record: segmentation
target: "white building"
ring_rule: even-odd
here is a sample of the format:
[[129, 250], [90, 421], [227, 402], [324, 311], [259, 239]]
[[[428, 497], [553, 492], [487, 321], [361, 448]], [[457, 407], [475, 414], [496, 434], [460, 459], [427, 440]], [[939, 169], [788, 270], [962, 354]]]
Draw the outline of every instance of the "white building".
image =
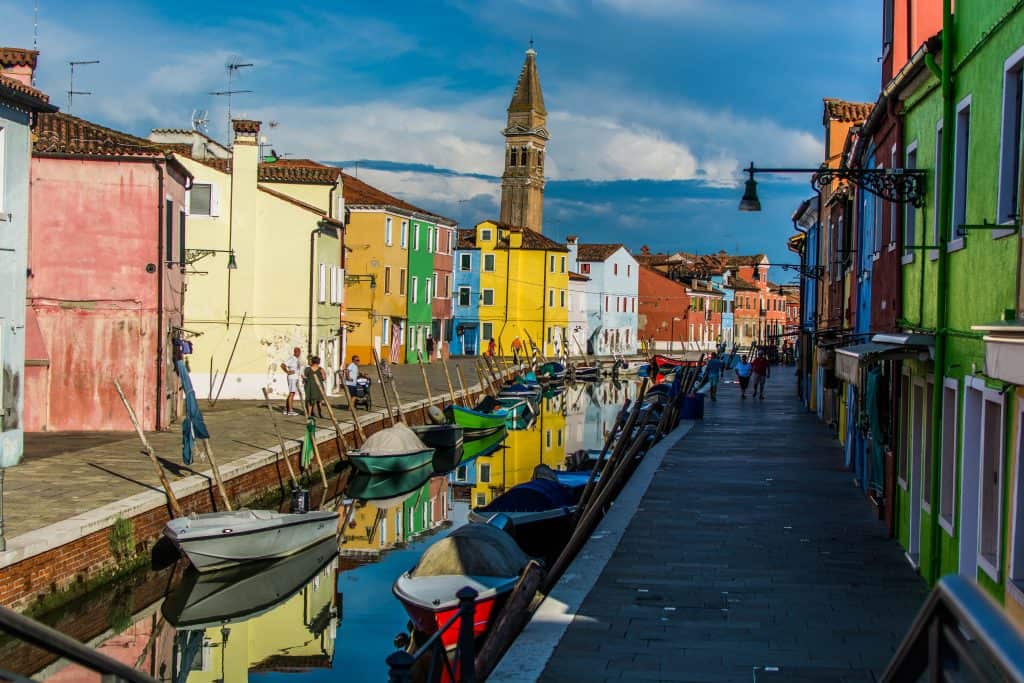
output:
[[[586, 352], [589, 335], [587, 309], [588, 293], [591, 283], [591, 278], [574, 271], [570, 265], [569, 277], [568, 312], [568, 343], [567, 356], [583, 356]], [[570, 249], [574, 248], [571, 244]]]
[[633, 354], [637, 352], [639, 267], [637, 261], [622, 244], [579, 244], [574, 236], [566, 238], [570, 254], [570, 270], [590, 278], [590, 283], [585, 283], [587, 294], [586, 309], [587, 317], [587, 351], [596, 355]]

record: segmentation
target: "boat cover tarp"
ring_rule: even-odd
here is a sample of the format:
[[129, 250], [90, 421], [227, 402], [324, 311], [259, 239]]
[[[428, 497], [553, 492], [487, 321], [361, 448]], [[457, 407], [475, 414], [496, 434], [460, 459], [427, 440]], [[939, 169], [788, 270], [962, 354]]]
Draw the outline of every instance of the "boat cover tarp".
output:
[[565, 487], [557, 482], [546, 479], [536, 479], [515, 486], [495, 499], [488, 505], [477, 510], [481, 512], [536, 512], [572, 506], [574, 502]]
[[474, 409], [478, 412], [485, 413], [492, 413], [501, 406], [496, 399], [489, 395], [485, 395], [476, 406]]
[[528, 557], [519, 547], [509, 534], [502, 530], [486, 524], [467, 524], [455, 530], [446, 537], [439, 540], [426, 550], [417, 566], [410, 573], [411, 577], [460, 575], [509, 577], [518, 576], [529, 561]]
[[391, 427], [383, 429], [369, 436], [363, 444], [360, 450], [373, 455], [396, 455], [421, 451], [427, 448], [415, 433], [403, 423], [398, 423]]

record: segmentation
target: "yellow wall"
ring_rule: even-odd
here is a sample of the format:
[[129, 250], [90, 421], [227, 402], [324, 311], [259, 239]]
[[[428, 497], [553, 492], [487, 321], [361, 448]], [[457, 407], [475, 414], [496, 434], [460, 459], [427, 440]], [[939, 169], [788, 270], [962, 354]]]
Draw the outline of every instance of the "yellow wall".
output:
[[[376, 288], [372, 290], [368, 281], [353, 283], [346, 291], [346, 320], [359, 323], [349, 335], [347, 355], [359, 354], [363, 363], [372, 362], [371, 348], [375, 347], [385, 360], [388, 356], [390, 339], [381, 339], [382, 317], [402, 319], [403, 333], [407, 316], [407, 298], [403, 288], [401, 272], [408, 269], [408, 250], [401, 247], [401, 224], [406, 218], [380, 210], [351, 210], [345, 244], [350, 250], [346, 256], [347, 275], [373, 275], [376, 279]], [[392, 219], [392, 246], [385, 245], [385, 227], [388, 216]], [[385, 292], [385, 269], [391, 267], [391, 293]]]
[[[485, 289], [494, 290], [494, 303], [490, 306], [484, 305], [482, 299], [479, 310], [481, 323], [491, 323], [496, 344], [500, 352], [510, 354], [512, 340], [518, 335], [528, 349], [531, 337], [546, 356], [553, 356], [562, 346], [563, 333], [568, 325], [568, 268], [562, 269], [562, 259], [567, 256], [567, 252], [526, 249], [522, 248], [522, 235], [502, 230], [501, 237], [508, 239], [508, 248], [498, 246], [499, 229], [494, 223], [486, 221], [477, 225], [477, 245], [481, 251], [481, 298]], [[482, 271], [487, 253], [495, 256], [495, 268], [493, 272]], [[484, 230], [491, 230], [491, 240], [484, 240], [481, 235]], [[562, 306], [562, 292], [564, 292], [566, 305]], [[552, 270], [550, 260], [553, 255], [555, 262]], [[554, 327], [554, 337], [548, 337]], [[553, 307], [550, 296], [553, 291]], [[486, 349], [486, 340], [481, 347]]]
[[[279, 366], [295, 346], [307, 350], [310, 261], [310, 234], [321, 218], [313, 212], [259, 190], [256, 181], [256, 146], [236, 142], [232, 176], [181, 156], [177, 158], [194, 174], [196, 182], [215, 184], [219, 198], [219, 217], [189, 217], [185, 242], [189, 249], [234, 249], [238, 270], [226, 269], [228, 254], [220, 253], [204, 258], [187, 269], [185, 300], [185, 329], [202, 334], [193, 339], [193, 355], [188, 359], [198, 397], [220, 394], [221, 398], [261, 398], [264, 386], [280, 397], [286, 393], [286, 379]], [[323, 358], [331, 391], [341, 343], [337, 336], [341, 305], [318, 304], [318, 263], [340, 266], [342, 238], [337, 238], [317, 237], [314, 267], [313, 353], [318, 353], [320, 339], [331, 340], [335, 358]], [[287, 185], [294, 191], [302, 185]], [[239, 337], [243, 316], [246, 322]]]

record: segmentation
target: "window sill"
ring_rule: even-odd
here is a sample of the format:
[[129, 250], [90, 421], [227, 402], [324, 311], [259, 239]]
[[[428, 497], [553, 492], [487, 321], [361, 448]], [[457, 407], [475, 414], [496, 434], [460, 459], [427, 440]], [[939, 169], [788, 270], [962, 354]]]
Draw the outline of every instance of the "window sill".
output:
[[888, 244], [887, 248], [887, 252], [892, 252], [896, 250], [896, 242], [892, 242]]
[[901, 257], [901, 265], [908, 265], [914, 263], [915, 259], [915, 256], [913, 252], [905, 254]]
[[952, 253], [961, 250], [965, 248], [965, 240], [962, 236], [958, 238], [948, 242], [946, 247], [947, 253]]
[[1018, 233], [1018, 228], [1014, 223], [1004, 223], [1006, 229], [992, 231], [992, 240], [1004, 238]]
[[1024, 608], [1024, 581], [1011, 580], [1006, 581], [1006, 594]]
[[881, 253], [880, 249], [879, 251], [875, 251], [871, 256], [871, 261], [876, 262], [880, 259]]
[[953, 524], [953, 520], [944, 518], [940, 514], [938, 521], [940, 527], [951, 539], [955, 536]]
[[998, 583], [1000, 580], [999, 576], [1001, 574], [996, 566], [998, 563], [998, 558], [996, 564], [991, 563], [988, 558], [978, 553], [977, 558], [978, 567], [994, 581]]
[[919, 570], [920, 567], [919, 556], [918, 554], [912, 554], [908, 552], [903, 554], [908, 562], [915, 571]]
[[928, 255], [929, 260], [933, 261], [937, 261], [939, 256], [939, 254], [938, 250], [929, 250]]

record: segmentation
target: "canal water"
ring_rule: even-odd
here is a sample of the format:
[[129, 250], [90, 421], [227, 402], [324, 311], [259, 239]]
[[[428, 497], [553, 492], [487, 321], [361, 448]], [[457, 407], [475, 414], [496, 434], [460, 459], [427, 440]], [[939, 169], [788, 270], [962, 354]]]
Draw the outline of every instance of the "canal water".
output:
[[[466, 442], [462, 451], [435, 459], [435, 468], [391, 478], [356, 476], [329, 506], [348, 501], [352, 510], [340, 544], [333, 541], [268, 565], [200, 575], [187, 569], [187, 560], [174, 559], [104, 587], [40, 620], [161, 681], [192, 683], [263, 681], [386, 681], [385, 657], [395, 650], [394, 636], [405, 629], [409, 617], [390, 590], [395, 578], [414, 565], [426, 547], [465, 522], [470, 506], [485, 505], [505, 490], [530, 479], [537, 464], [562, 468], [567, 454], [582, 449], [600, 449], [622, 403], [636, 394], [636, 384], [611, 381], [597, 384], [576, 384], [542, 398], [536, 419], [485, 438]], [[0, 668], [49, 683], [75, 683], [100, 680], [98, 675], [20, 642], [0, 639]]]

